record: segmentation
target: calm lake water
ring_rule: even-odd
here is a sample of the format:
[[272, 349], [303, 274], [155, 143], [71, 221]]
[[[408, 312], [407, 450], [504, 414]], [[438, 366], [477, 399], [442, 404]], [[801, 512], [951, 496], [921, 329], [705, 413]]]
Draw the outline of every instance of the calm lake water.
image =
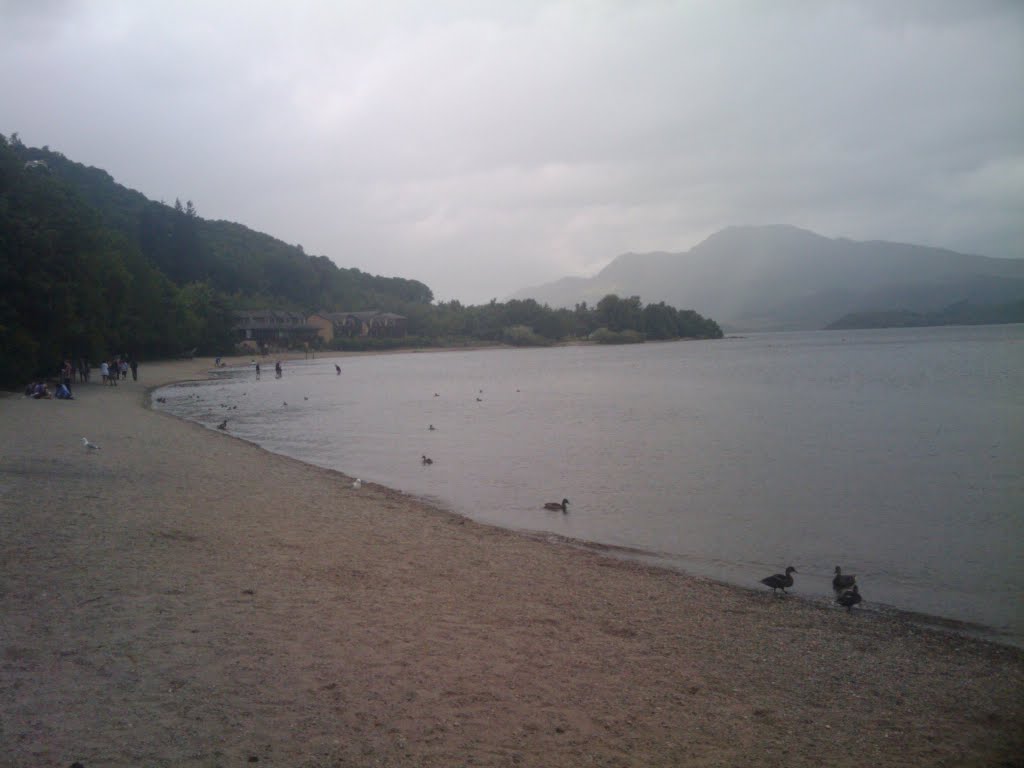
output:
[[[1024, 325], [1004, 326], [765, 334], [723, 340], [622, 346], [422, 353], [285, 362], [283, 379], [275, 380], [272, 360], [264, 362], [261, 382], [252, 369], [228, 370], [214, 382], [165, 388], [166, 410], [213, 427], [227, 416], [230, 433], [292, 457], [419, 495], [476, 520], [635, 550], [632, 556], [757, 589], [759, 579], [793, 564], [799, 571], [793, 593], [809, 599], [830, 600], [833, 566], [857, 575], [868, 609], [898, 608], [982, 625], [986, 635], [1016, 644], [1024, 643]], [[544, 511], [543, 502], [570, 499], [569, 513]]]

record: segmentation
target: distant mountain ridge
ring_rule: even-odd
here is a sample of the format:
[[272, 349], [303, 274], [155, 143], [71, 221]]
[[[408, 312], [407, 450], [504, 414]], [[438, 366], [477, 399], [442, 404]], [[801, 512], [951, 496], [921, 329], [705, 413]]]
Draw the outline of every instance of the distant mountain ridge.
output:
[[556, 307], [595, 302], [608, 293], [643, 296], [648, 302], [664, 301], [714, 317], [725, 327], [734, 330], [795, 330], [823, 328], [845, 315], [868, 312], [899, 311], [931, 313], [961, 301], [979, 305], [1008, 303], [1024, 298], [1024, 259], [1003, 259], [963, 254], [945, 249], [891, 242], [832, 239], [790, 225], [734, 226], [719, 231], [686, 252], [625, 253], [591, 278], [567, 278], [517, 292], [512, 298], [533, 298]]

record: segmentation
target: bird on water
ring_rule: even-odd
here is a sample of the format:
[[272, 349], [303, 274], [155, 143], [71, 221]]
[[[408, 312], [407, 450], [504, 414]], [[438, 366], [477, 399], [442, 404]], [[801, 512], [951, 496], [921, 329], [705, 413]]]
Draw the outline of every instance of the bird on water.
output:
[[835, 575], [832, 582], [834, 591], [838, 593], [849, 589], [855, 585], [856, 581], [856, 576], [852, 575], [842, 575], [840, 566], [836, 565], [835, 568]]
[[848, 612], [852, 611], [852, 607], [863, 601], [856, 584], [851, 589], [844, 591], [836, 597], [836, 602], [841, 606], [846, 607]]
[[421, 462], [422, 464], [427, 465], [433, 464], [433, 460], [430, 458], [424, 455], [422, 455]]
[[544, 509], [553, 510], [560, 510], [567, 513], [567, 508], [570, 501], [564, 497], [561, 503], [557, 502], [548, 502], [544, 504]]
[[99, 450], [100, 448], [99, 446], [89, 441], [87, 437], [82, 437], [82, 442], [87, 451]]
[[786, 568], [785, 574], [775, 574], [761, 580], [761, 583], [772, 588], [774, 594], [777, 589], [782, 589], [783, 593], [786, 594], [786, 588], [790, 587], [795, 583], [791, 574], [799, 572], [792, 566]]

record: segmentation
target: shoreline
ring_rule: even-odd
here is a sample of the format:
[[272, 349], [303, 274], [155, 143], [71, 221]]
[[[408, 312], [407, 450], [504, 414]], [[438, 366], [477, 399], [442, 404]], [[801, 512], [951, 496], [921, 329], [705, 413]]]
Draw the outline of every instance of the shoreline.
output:
[[[1016, 765], [1024, 746], [1024, 653], [1015, 648], [917, 626], [897, 618], [854, 614], [782, 598], [479, 523], [370, 482], [357, 492], [343, 473], [315, 467], [147, 407], [150, 389], [179, 381], [207, 379], [213, 361], [186, 360], [140, 366], [141, 381], [107, 389], [96, 383], [75, 386], [75, 402], [0, 398], [5, 439], [0, 465], [3, 494], [3, 664], [0, 730], [11, 765], [214, 765], [258, 760], [269, 765], [781, 765]], [[79, 442], [83, 434], [102, 448], [89, 454]]]
[[[483, 525], [489, 525], [516, 535], [563, 546], [575, 547], [724, 586], [734, 587], [753, 595], [762, 593], [764, 589], [754, 580], [729, 579], [719, 567], [717, 575], [710, 569], [683, 556], [635, 547], [607, 543], [597, 540], [567, 536], [551, 531], [483, 522], [438, 498], [424, 496], [389, 485], [387, 479], [374, 483], [379, 487], [392, 490], [439, 511]], [[1007, 628], [975, 620], [872, 600], [856, 608], [857, 612], [888, 617], [926, 629], [1024, 650], [1024, 636]], [[245, 371], [252, 363], [237, 359], [221, 368], [206, 371], [204, 376], [182, 382], [169, 382], [166, 386], [213, 380], [230, 371]], [[826, 610], [836, 610], [831, 594], [802, 592], [798, 589], [789, 597]], [[350, 352], [336, 357], [389, 355], [415, 353], [421, 350], [387, 350], [367, 352]], [[499, 350], [514, 351], [520, 348], [498, 345], [466, 349], [434, 348], [426, 351], [434, 353], [456, 351]], [[239, 438], [272, 454], [307, 463], [302, 457], [275, 451], [247, 438]], [[347, 474], [344, 468], [335, 468], [341, 477], [350, 481], [355, 477]], [[303, 353], [298, 353], [290, 359], [303, 360]], [[325, 359], [332, 359], [335, 355], [321, 355]], [[187, 417], [166, 413], [187, 421]], [[198, 420], [190, 423], [203, 424]]]

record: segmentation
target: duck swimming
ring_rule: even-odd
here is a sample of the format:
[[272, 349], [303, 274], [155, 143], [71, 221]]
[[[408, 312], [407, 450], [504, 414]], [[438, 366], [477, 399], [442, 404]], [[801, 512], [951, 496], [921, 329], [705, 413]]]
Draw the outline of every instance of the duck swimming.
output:
[[761, 583], [772, 588], [774, 594], [777, 589], [782, 589], [783, 593], [786, 594], [786, 588], [791, 587], [794, 582], [791, 573], [798, 573], [794, 567], [790, 566], [786, 568], [785, 574], [775, 574], [761, 580]]
[[424, 455], [422, 455], [421, 462], [425, 465], [429, 465], [433, 464], [433, 460], [431, 458], [427, 457]]
[[851, 588], [855, 585], [856, 580], [856, 576], [852, 575], [842, 575], [840, 567], [836, 565], [835, 570], [835, 575], [832, 582], [834, 591], [838, 593]]
[[568, 499], [563, 498], [562, 503], [554, 502], [548, 502], [544, 504], [544, 509], [553, 510], [560, 510], [567, 513], [567, 507], [569, 503]]
[[856, 584], [852, 588], [852, 589], [844, 591], [836, 597], [836, 602], [840, 605], [847, 608], [847, 612], [851, 612], [853, 606], [863, 601]]

